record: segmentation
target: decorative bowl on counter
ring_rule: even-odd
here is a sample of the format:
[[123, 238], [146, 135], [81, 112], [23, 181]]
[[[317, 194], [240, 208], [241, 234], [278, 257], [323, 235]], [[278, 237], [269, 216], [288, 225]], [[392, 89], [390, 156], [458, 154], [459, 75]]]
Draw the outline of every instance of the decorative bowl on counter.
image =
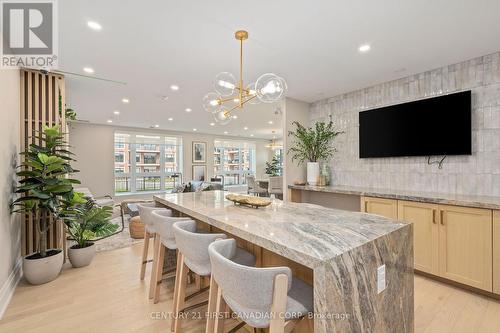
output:
[[254, 208], [264, 207], [270, 205], [271, 201], [267, 199], [265, 199], [258, 197], [242, 195], [233, 194], [229, 194], [224, 197], [228, 200], [234, 202], [235, 205], [243, 205], [248, 206]]

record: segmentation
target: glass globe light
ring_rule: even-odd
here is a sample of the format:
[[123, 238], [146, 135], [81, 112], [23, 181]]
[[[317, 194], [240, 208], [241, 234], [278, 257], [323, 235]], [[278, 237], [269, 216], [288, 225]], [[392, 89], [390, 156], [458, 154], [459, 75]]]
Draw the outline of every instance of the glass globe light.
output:
[[257, 80], [255, 85], [255, 89], [257, 93], [257, 97], [264, 103], [272, 103], [277, 101], [281, 99], [284, 95], [285, 91], [287, 87], [285, 80], [278, 76], [272, 73], [267, 73], [260, 76]]
[[217, 93], [211, 92], [207, 94], [203, 97], [203, 99], [202, 104], [204, 109], [208, 112], [212, 113], [216, 113], [219, 109], [220, 104], [219, 103], [220, 97]]
[[[250, 83], [252, 84], [248, 84], [245, 89], [250, 93], [247, 96], [246, 101], [247, 99], [249, 104], [259, 104], [260, 102], [259, 98], [256, 96], [257, 94], [255, 87], [255, 83]], [[249, 99], [250, 97], [254, 97], [250, 99]]]
[[233, 94], [236, 87], [236, 80], [232, 73], [226, 72], [222, 72], [218, 74], [217, 74], [215, 78], [214, 84], [214, 88], [216, 92], [220, 94], [222, 96], [229, 96]]
[[214, 114], [214, 118], [216, 122], [222, 125], [227, 125], [232, 119], [232, 118], [227, 107], [223, 106], [220, 109], [219, 107], [219, 111]]

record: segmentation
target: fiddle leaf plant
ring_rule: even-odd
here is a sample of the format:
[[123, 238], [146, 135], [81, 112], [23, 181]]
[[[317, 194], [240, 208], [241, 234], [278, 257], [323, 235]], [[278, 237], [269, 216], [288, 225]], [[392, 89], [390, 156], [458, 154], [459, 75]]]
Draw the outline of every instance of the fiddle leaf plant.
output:
[[335, 130], [333, 123], [330, 119], [329, 123], [323, 122], [316, 122], [314, 127], [306, 127], [295, 121], [291, 124], [296, 126], [295, 131], [289, 131], [288, 136], [294, 138], [292, 145], [287, 152], [292, 155], [292, 161], [297, 160], [299, 165], [305, 162], [317, 162], [321, 160], [326, 160], [332, 157], [336, 150], [331, 144], [335, 137], [345, 132]]
[[73, 184], [80, 184], [79, 180], [68, 178], [68, 176], [78, 171], [71, 167], [70, 162], [74, 160], [71, 152], [66, 149], [67, 145], [58, 125], [51, 127], [44, 126], [42, 132], [38, 132], [34, 137], [39, 144], [30, 144], [27, 150], [21, 153], [25, 160], [16, 168], [20, 169], [16, 174], [19, 179], [15, 192], [21, 195], [11, 203], [11, 212], [22, 212], [34, 215], [39, 236], [38, 251], [40, 257], [47, 257], [47, 231], [53, 222], [58, 219], [61, 207], [61, 200], [73, 196]]
[[280, 166], [280, 162], [276, 156], [275, 155], [271, 161], [272, 162], [266, 162], [265, 172], [267, 175], [274, 176], [279, 176], [281, 170]]

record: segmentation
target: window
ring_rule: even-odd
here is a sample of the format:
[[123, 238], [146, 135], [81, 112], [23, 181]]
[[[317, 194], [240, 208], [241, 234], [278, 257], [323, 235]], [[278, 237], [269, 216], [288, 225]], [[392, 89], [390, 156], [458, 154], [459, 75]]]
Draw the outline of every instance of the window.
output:
[[224, 176], [224, 181], [225, 185], [237, 185], [246, 184], [246, 175], [255, 174], [255, 155], [255, 144], [237, 141], [228, 141], [216, 140], [214, 143], [214, 176]]
[[283, 156], [283, 148], [275, 148], [273, 154], [274, 152], [274, 156], [278, 159], [279, 163], [279, 169], [278, 173], [281, 177], [283, 174], [283, 169], [284, 165]]
[[179, 176], [182, 169], [182, 139], [177, 137], [131, 133], [115, 132], [115, 193], [132, 193], [150, 191], [159, 191], [171, 189], [175, 186], [180, 184], [182, 178]]

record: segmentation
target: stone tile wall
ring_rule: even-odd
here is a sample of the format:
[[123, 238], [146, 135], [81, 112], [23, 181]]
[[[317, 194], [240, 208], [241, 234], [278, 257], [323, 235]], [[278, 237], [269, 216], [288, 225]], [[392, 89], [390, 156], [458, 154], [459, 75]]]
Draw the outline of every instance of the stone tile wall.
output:
[[[321, 120], [327, 121], [330, 114], [335, 124], [346, 133], [337, 138], [334, 144], [338, 151], [329, 163], [332, 170], [332, 185], [363, 186], [446, 193], [500, 196], [500, 52], [492, 54], [381, 84], [316, 102], [310, 106], [310, 123]], [[472, 89], [472, 156], [447, 156], [442, 169], [438, 169], [437, 165], [427, 165], [427, 157], [410, 157], [359, 159], [359, 151], [358, 130], [359, 126], [358, 115], [359, 111], [455, 92]], [[421, 135], [425, 135], [424, 128]]]

